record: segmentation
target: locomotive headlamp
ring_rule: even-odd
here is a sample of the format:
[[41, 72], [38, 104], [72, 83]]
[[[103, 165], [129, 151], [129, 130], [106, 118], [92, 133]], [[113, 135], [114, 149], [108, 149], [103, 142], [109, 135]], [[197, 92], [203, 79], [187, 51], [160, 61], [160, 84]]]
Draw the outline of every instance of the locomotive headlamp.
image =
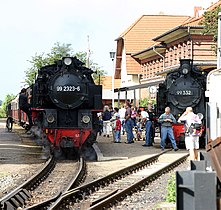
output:
[[88, 115], [84, 115], [82, 118], [82, 122], [86, 124], [88, 124], [90, 121], [90, 117]]
[[182, 69], [182, 73], [185, 75], [189, 73], [190, 67], [188, 64], [183, 64], [181, 68]]
[[50, 113], [47, 117], [47, 122], [49, 123], [53, 123], [55, 121], [55, 117], [51, 114]]
[[68, 57], [67, 57], [65, 58], [64, 59], [64, 64], [69, 66], [70, 64], [71, 66], [72, 60], [72, 59]]

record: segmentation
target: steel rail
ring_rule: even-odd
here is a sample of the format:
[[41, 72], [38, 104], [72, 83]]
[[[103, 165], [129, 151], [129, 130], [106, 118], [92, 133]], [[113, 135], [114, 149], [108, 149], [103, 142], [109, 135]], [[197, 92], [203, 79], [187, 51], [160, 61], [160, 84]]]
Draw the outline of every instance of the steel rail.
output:
[[79, 186], [80, 183], [84, 180], [85, 176], [86, 168], [86, 164], [85, 160], [81, 157], [79, 161], [79, 163], [76, 175], [74, 176], [67, 187], [61, 192], [60, 192], [55, 196], [54, 197], [37, 204], [34, 205], [24, 209], [27, 210], [42, 210], [50, 208], [51, 205], [57, 201], [60, 200], [60, 197], [69, 190], [73, 189], [75, 187]]
[[50, 156], [44, 167], [22, 184], [8, 194], [2, 198], [0, 200], [0, 204], [1, 210], [16, 209], [21, 206], [24, 205], [25, 201], [26, 200], [31, 197], [29, 190], [33, 190], [34, 189], [39, 185], [41, 181], [47, 178], [47, 177], [53, 169], [56, 163], [56, 162], [53, 156]]
[[74, 202], [74, 201], [83, 199], [84, 197], [85, 196], [97, 190], [102, 186], [114, 182], [114, 181], [132, 173], [135, 171], [139, 170], [144, 167], [153, 163], [156, 162], [161, 155], [172, 150], [168, 150], [160, 153], [156, 155], [154, 155], [146, 159], [132, 165], [124, 168], [108, 175], [81, 186], [68, 191], [61, 196], [50, 208], [50, 210], [55, 210], [63, 207], [70, 201]]
[[143, 179], [129, 186], [129, 187], [119, 191], [107, 198], [94, 205], [93, 206], [93, 202], [88, 210], [99, 210], [111, 207], [112, 206], [123, 200], [126, 196], [135, 192], [142, 188], [145, 185], [147, 185], [154, 180], [155, 180], [164, 173], [169, 171], [174, 168], [181, 163], [186, 160], [186, 159], [189, 155], [188, 154], [186, 155], [167, 165], [160, 169], [155, 172], [154, 172]]

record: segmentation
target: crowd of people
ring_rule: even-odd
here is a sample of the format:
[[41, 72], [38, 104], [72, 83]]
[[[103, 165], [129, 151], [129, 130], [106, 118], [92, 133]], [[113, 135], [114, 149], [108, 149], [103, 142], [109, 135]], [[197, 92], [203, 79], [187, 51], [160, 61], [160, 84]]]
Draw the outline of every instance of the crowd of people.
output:
[[[121, 143], [121, 135], [124, 135], [126, 132], [127, 140], [125, 143], [130, 144], [134, 143], [135, 140], [145, 140], [145, 144], [143, 146], [148, 147], [153, 146], [154, 136], [154, 113], [152, 108], [152, 104], [148, 104], [147, 108], [138, 108], [131, 105], [129, 101], [119, 109], [117, 107], [113, 108], [106, 105], [104, 107], [103, 113], [99, 114], [99, 134], [105, 137], [109, 138], [112, 131], [113, 139], [115, 143]], [[146, 130], [145, 131], [145, 136], [142, 136], [142, 131]]]
[[[124, 135], [126, 131], [126, 144], [132, 144], [136, 140], [143, 140], [146, 142], [141, 146], [148, 147], [153, 146], [155, 133], [154, 122], [155, 116], [152, 106], [152, 104], [148, 104], [146, 108], [137, 108], [131, 105], [128, 100], [120, 109], [107, 106], [104, 106], [104, 110], [99, 116], [100, 121], [100, 126], [99, 133], [105, 137], [109, 138], [112, 131], [113, 141], [116, 143], [121, 143], [121, 135]], [[197, 126], [201, 129], [196, 128], [192, 125], [201, 125], [201, 121], [197, 115], [193, 113], [192, 107], [187, 107], [185, 112], [182, 114], [178, 120], [179, 123], [185, 123], [185, 141], [186, 149], [189, 151], [191, 160], [198, 160], [199, 138], [202, 133], [201, 126]], [[162, 151], [165, 149], [165, 142], [168, 137], [171, 142], [171, 144], [174, 150], [175, 151], [179, 150], [176, 143], [173, 130], [172, 125], [177, 122], [175, 118], [171, 112], [169, 107], [165, 107], [165, 113], [161, 114], [158, 119], [158, 123], [160, 123], [161, 129], [161, 140], [160, 144]], [[142, 136], [142, 134], [145, 130], [145, 135]]]

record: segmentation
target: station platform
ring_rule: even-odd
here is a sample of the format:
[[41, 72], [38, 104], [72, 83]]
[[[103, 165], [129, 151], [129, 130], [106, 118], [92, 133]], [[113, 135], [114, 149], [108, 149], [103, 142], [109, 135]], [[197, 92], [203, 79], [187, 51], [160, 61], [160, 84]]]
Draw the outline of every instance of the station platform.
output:
[[[149, 147], [144, 147], [141, 145], [145, 144], [145, 141], [135, 141], [134, 143], [130, 144], [125, 144], [126, 140], [126, 135], [121, 135], [121, 143], [114, 143], [113, 138], [111, 135], [109, 138], [101, 136], [98, 136], [97, 141], [93, 146], [97, 154], [97, 160], [100, 161], [117, 160], [121, 160], [128, 159], [140, 156], [148, 156], [156, 154], [161, 152], [160, 141], [160, 137], [155, 137], [154, 141], [153, 146]], [[176, 152], [172, 150], [171, 152], [176, 153], [187, 153], [186, 149], [184, 148], [183, 148]], [[169, 148], [168, 146], [168, 150], [171, 150], [170, 146]]]
[[18, 126], [11, 131], [13, 132], [9, 132], [5, 124], [5, 120], [1, 118], [0, 123], [0, 165], [3, 164], [18, 164], [20, 163], [24, 164], [28, 164], [44, 162], [45, 160], [45, 156], [41, 146], [38, 146], [34, 140], [35, 139], [30, 139], [30, 135], [26, 134], [24, 129], [18, 127]]

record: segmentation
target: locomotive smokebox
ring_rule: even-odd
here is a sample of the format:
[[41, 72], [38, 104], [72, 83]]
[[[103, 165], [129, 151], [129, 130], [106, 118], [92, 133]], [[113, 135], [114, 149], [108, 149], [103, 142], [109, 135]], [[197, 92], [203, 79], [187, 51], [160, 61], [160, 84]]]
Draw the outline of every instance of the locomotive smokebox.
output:
[[51, 99], [56, 105], [57, 106], [63, 109], [71, 109], [75, 108], [79, 106], [84, 102], [85, 96], [87, 92], [87, 88], [85, 84], [82, 82], [81, 78], [73, 73], [69, 73], [69, 72], [62, 74], [61, 75], [59, 71], [54, 77], [53, 76], [49, 83], [49, 95]]

